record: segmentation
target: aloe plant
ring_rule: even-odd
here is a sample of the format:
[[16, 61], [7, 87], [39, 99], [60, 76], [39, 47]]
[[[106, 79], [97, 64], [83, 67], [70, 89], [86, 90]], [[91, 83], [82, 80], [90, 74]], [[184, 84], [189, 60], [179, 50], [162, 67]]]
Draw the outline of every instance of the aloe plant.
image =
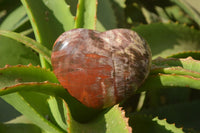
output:
[[[141, 133], [150, 132], [154, 133], [167, 132], [181, 133], [186, 132], [199, 132], [199, 109], [200, 102], [199, 98], [200, 80], [200, 33], [199, 28], [200, 12], [196, 5], [200, 2], [183, 0], [154, 1], [150, 2], [135, 0], [128, 0], [124, 1], [118, 0], [32, 0], [21, 0], [21, 2], [13, 6], [4, 6], [10, 4], [9, 1], [4, 0], [0, 7], [5, 7], [0, 12], [0, 31], [0, 94], [1, 98], [0, 105], [0, 132], [7, 133], [17, 133], [28, 132], [32, 133], [49, 132], [55, 133], [80, 132], [101, 132], [114, 133], [118, 132], [123, 133], [128, 132]], [[65, 31], [71, 30], [75, 28], [80, 28], [91, 29], [99, 31], [104, 31], [116, 28], [125, 28], [134, 30], [144, 38], [150, 46], [152, 53], [152, 62], [150, 74], [141, 87], [128, 98], [121, 103], [112, 107], [101, 110], [95, 110], [84, 106], [68, 93], [60, 84], [52, 71], [51, 60], [51, 51], [56, 38]], [[4, 11], [7, 10], [8, 14]]]

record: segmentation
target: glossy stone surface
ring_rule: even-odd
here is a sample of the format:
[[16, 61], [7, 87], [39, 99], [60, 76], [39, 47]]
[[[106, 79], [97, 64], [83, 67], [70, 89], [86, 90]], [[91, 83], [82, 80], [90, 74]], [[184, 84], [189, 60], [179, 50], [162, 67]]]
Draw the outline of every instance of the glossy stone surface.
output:
[[130, 95], [143, 83], [149, 72], [151, 61], [151, 53], [149, 48], [147, 44], [138, 34], [131, 30], [123, 29], [115, 29], [104, 32], [98, 32], [93, 30], [81, 29], [73, 29], [62, 34], [56, 41], [54, 45], [51, 59], [54, 72], [62, 86], [67, 89], [70, 94], [82, 103], [88, 107], [99, 109], [109, 107], [113, 105], [122, 101], [122, 100]]

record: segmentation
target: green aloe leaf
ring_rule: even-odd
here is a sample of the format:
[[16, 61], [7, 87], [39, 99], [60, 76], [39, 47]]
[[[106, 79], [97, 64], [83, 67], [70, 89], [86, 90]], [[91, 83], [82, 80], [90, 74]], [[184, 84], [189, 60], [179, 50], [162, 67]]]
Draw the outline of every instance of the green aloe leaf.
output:
[[3, 22], [1, 23], [0, 28], [2, 30], [6, 30], [13, 31], [17, 29], [21, 26], [28, 22], [29, 20], [27, 14], [26, 16], [26, 12], [23, 6], [19, 6], [19, 7], [9, 14]]
[[159, 73], [166, 74], [171, 74], [184, 75], [191, 76], [195, 78], [200, 78], [200, 73], [184, 69], [180, 67], [168, 67], [164, 68], [160, 67], [161, 68], [157, 67], [155, 68], [153, 68], [150, 73], [151, 75], [155, 74], [155, 75]]
[[[154, 107], [159, 105], [163, 105], [170, 104], [177, 102], [183, 102], [189, 100], [192, 92], [192, 88], [199, 89], [198, 88], [196, 84], [196, 88], [192, 85], [194, 85], [195, 80], [198, 80], [195, 82], [198, 82], [200, 71], [200, 64], [199, 60], [194, 60], [193, 58], [189, 57], [187, 58], [179, 58], [181, 59], [175, 58], [170, 58], [166, 59], [162, 58], [158, 58], [152, 62], [152, 68], [150, 74], [149, 79], [157, 78], [157, 81], [155, 81], [155, 85], [156, 83], [157, 85], [149, 87], [147, 94], [149, 98], [149, 105]], [[168, 79], [162, 80], [163, 79], [159, 77], [166, 77], [167, 75], [169, 76], [171, 75], [172, 77]], [[191, 78], [194, 82], [190, 82]], [[174, 80], [172, 80], [173, 75], [174, 76]], [[183, 77], [178, 77], [180, 76], [185, 76]], [[162, 89], [162, 88], [166, 88], [167, 89]], [[178, 79], [181, 78], [181, 80]], [[154, 80], [151, 81], [154, 82]], [[176, 78], [177, 75], [177, 80]], [[183, 80], [185, 79], [186, 81]], [[178, 97], [176, 96], [179, 95]]]
[[0, 30], [0, 36], [2, 36], [15, 40], [16, 42], [25, 44], [26, 46], [31, 48], [40, 54], [44, 56], [49, 63], [51, 63], [51, 58], [50, 60], [51, 54], [51, 52], [45, 47], [40, 44], [34, 40], [18, 33], [8, 31]]
[[158, 117], [156, 117], [152, 119], [152, 121], [156, 121], [158, 124], [159, 125], [164, 126], [166, 129], [175, 133], [184, 133], [182, 129], [183, 128], [179, 128], [175, 127], [175, 124], [174, 123], [170, 124], [168, 123], [166, 119], [162, 119], [161, 121]]
[[[26, 9], [28, 15], [32, 25], [36, 38], [36, 40], [49, 49], [51, 49], [58, 36], [62, 33], [73, 28], [74, 28], [74, 17], [71, 12], [71, 8], [65, 0], [58, 0], [60, 1], [54, 0], [27, 0], [21, 0]], [[41, 54], [40, 58], [42, 67], [51, 68], [51, 66], [49, 66], [51, 60], [47, 60], [49, 64], [46, 63]], [[52, 113], [56, 112], [56, 108], [52, 108], [53, 104], [49, 103], [50, 108]]]
[[[50, 112], [48, 107], [47, 100], [50, 97], [48, 96], [43, 94], [31, 92], [27, 92], [23, 91], [23, 92], [12, 93], [7, 95], [1, 96], [4, 100], [10, 104], [17, 110], [23, 114], [25, 116], [31, 121], [38, 126], [43, 130], [47, 132], [58, 133], [63, 133], [64, 131], [60, 128], [55, 125], [52, 120], [50, 116], [51, 113]], [[19, 87], [15, 90], [17, 91], [22, 88], [18, 86], [15, 87]], [[23, 86], [22, 89], [27, 88], [29, 88], [29, 86]], [[41, 89], [41, 87], [36, 86], [33, 88], [37, 88], [37, 87]], [[9, 91], [12, 87], [11, 88], [7, 88]], [[2, 90], [1, 92], [3, 92]]]
[[199, 123], [200, 118], [198, 114], [200, 110], [200, 101], [199, 99], [195, 99], [197, 100], [183, 102], [179, 103], [174, 103], [169, 105], [161, 106], [154, 108], [152, 108], [144, 109], [139, 112], [138, 112], [131, 114], [131, 117], [135, 115], [152, 115], [150, 116], [155, 117], [157, 116], [162, 119], [166, 118], [169, 123], [176, 123], [177, 127], [183, 127], [183, 131], [188, 132], [192, 132], [196, 133], [199, 132], [200, 128], [198, 123]]
[[[53, 123], [53, 122], [47, 119], [51, 113], [49, 109], [49, 105], [47, 103], [49, 96], [46, 95], [53, 95], [60, 96], [62, 95], [64, 98], [65, 91], [61, 85], [50, 83], [44, 81], [54, 82], [56, 83], [58, 82], [55, 76], [51, 71], [30, 65], [28, 66], [19, 65], [15, 66], [5, 66], [7, 67], [1, 69], [0, 71], [1, 75], [0, 74], [1, 81], [0, 79], [2, 89], [0, 91], [1, 94], [3, 99], [14, 107], [32, 121], [39, 126], [44, 130], [46, 131], [57, 132], [62, 132], [64, 131], [60, 128], [56, 127]], [[38, 82], [43, 82], [45, 83], [36, 83]], [[41, 94], [37, 93], [39, 92], [43, 93]], [[16, 93], [13, 92], [18, 92]]]
[[185, 58], [190, 56], [191, 57], [197, 60], [200, 60], [200, 51], [186, 51], [178, 53], [168, 56], [168, 58]]
[[[55, 100], [49, 99], [48, 102], [53, 102], [54, 104], [49, 104], [52, 105], [57, 105], [58, 112], [55, 112], [55, 108], [52, 113], [54, 116], [54, 120], [59, 124], [63, 130], [64, 131], [66, 127], [68, 127], [68, 131], [78, 132], [82, 131], [89, 132], [95, 131], [104, 132], [118, 132], [116, 131], [125, 132], [131, 132], [131, 128], [128, 125], [128, 118], [125, 118], [125, 112], [121, 110], [118, 106], [116, 106], [112, 108], [107, 112], [102, 113], [96, 118], [88, 123], [86, 123], [82, 124], [74, 120], [72, 117], [68, 118], [70, 115], [65, 116], [68, 111], [61, 112], [67, 108], [61, 107], [62, 103], [61, 105], [55, 104]], [[59, 85], [51, 83], [43, 82], [45, 83], [27, 83], [19, 84], [14, 86], [8, 87], [0, 91], [0, 95], [4, 97], [3, 95], [8, 96], [6, 99], [13, 96], [14, 91], [15, 92], [23, 92], [26, 99], [28, 96], [30, 99], [30, 92], [37, 92], [47, 94], [54, 96], [54, 95], [63, 97], [63, 99], [66, 95], [65, 96], [66, 91]], [[20, 106], [21, 103], [20, 100], [15, 99], [16, 98], [16, 96], [14, 96], [15, 97], [9, 100], [14, 100], [14, 99], [18, 101], [15, 103], [14, 107], [21, 111], [26, 116], [34, 123], [41, 127], [44, 130], [49, 131], [50, 129], [54, 131], [55, 132], [59, 132], [59, 129], [55, 129], [55, 127], [51, 122], [53, 121], [51, 118], [50, 122], [45, 120], [44, 118], [43, 120], [45, 109], [41, 112], [41, 107], [39, 111], [39, 113], [37, 110], [33, 104], [33, 103], [29, 105], [29, 107], [24, 105], [24, 104]], [[66, 121], [64, 120], [69, 119], [67, 124], [66, 126]], [[115, 118], [115, 122], [113, 124], [113, 118]], [[59, 116], [63, 113], [64, 116]], [[31, 112], [32, 116], [29, 116]], [[38, 100], [34, 99], [35, 100], [38, 102]], [[48, 114], [45, 115], [48, 116]], [[32, 111], [35, 110], [37, 111]]]
[[[184, 87], [192, 88], [200, 90], [200, 78], [195, 78], [191, 76], [185, 75], [168, 74], [156, 74], [158, 75], [153, 75], [148, 77], [145, 82], [138, 90], [138, 92], [146, 91], [150, 89], [156, 89], [167, 88]], [[152, 87], [149, 87], [150, 86]]]
[[24, 35], [28, 35], [34, 38], [33, 34], [30, 33], [33, 33], [32, 27], [31, 27], [29, 19], [26, 13], [25, 9], [22, 5], [20, 6], [10, 13], [6, 17], [3, 21], [0, 26], [0, 30], [4, 30], [13, 31], [20, 33]]
[[193, 18], [196, 23], [200, 26], [200, 11], [199, 7], [200, 5], [198, 1], [194, 0], [171, 0], [171, 1], [176, 3], [178, 5], [187, 13], [188, 13], [189, 16]]
[[163, 8], [158, 6], [155, 7], [155, 9], [157, 13], [159, 16], [159, 17], [162, 21], [163, 22], [165, 23], [171, 21], [175, 21], [183, 24], [186, 23], [191, 25], [192, 23], [193, 25], [193, 22], [189, 16], [177, 5], [172, 4], [171, 6], [167, 6]]
[[35, 133], [40, 133], [42, 132], [41, 128], [40, 128], [32, 123], [31, 124], [30, 120], [28, 120], [25, 116], [21, 115], [21, 116], [16, 117], [13, 119], [9, 121], [2, 123], [0, 123], [0, 132], [5, 133], [28, 133], [26, 132]]
[[179, 66], [185, 69], [200, 73], [200, 61], [198, 60], [194, 60], [193, 58], [189, 57], [187, 58], [179, 58], [181, 59], [174, 58], [170, 58], [166, 59], [162, 58], [158, 58], [152, 61], [152, 64], [157, 65], [154, 67], [168, 67]]
[[[54, 43], [59, 35], [65, 31], [69, 30], [73, 28], [74, 28], [74, 18], [71, 13], [70, 10], [70, 6], [64, 1], [66, 0], [58, 0], [60, 1], [54, 0], [21, 0], [21, 1], [24, 6], [26, 10], [32, 26], [36, 39], [38, 42], [46, 47], [50, 50], [51, 50]], [[45, 60], [42, 55], [40, 55], [40, 59], [42, 67], [50, 68], [51, 67]]]
[[[1, 73], [0, 78], [0, 82], [1, 88], [5, 88], [2, 93], [4, 94], [11, 93], [18, 91], [23, 91], [22, 89], [18, 90], [20, 86], [26, 85], [27, 83], [31, 83], [48, 81], [54, 83], [58, 83], [58, 82], [55, 76], [51, 71], [30, 65], [28, 66], [18, 65], [16, 66], [5, 66], [7, 67], [1, 69], [0, 72]], [[73, 117], [80, 121], [87, 121], [95, 117], [102, 110], [93, 110], [89, 108], [88, 108], [83, 105], [73, 97], [66, 92], [68, 91], [64, 91], [62, 87], [60, 85], [56, 84], [57, 88], [57, 92], [55, 87], [49, 88], [52, 86], [48, 86], [50, 87], [45, 89], [40, 89], [44, 94], [53, 95], [55, 94], [56, 96], [61, 97], [65, 100], [66, 100], [69, 105], [70, 109], [72, 112]], [[6, 101], [11, 100], [10, 104], [11, 104], [21, 112], [25, 111], [26, 110], [19, 108], [21, 107], [16, 107], [14, 101], [13, 102], [10, 96]], [[24, 92], [20, 92], [21, 99], [27, 98]], [[30, 105], [35, 104], [36, 104], [34, 100], [32, 101], [33, 100], [29, 101], [28, 101]], [[36, 86], [31, 88], [32, 90], [33, 91], [39, 87]], [[47, 97], [46, 100], [41, 96], [41, 100], [42, 100], [47, 101]], [[26, 91], [27, 91], [26, 86], [22, 88]], [[31, 97], [32, 97], [37, 94], [29, 94], [32, 95]], [[41, 107], [45, 107], [46, 106], [41, 105]], [[20, 98], [19, 97], [18, 94], [16, 97]], [[81, 108], [82, 112], [79, 111]], [[8, 89], [10, 87], [13, 89]], [[48, 91], [52, 89], [54, 90], [50, 91]], [[38, 103], [42, 104], [42, 102]], [[53, 111], [51, 110], [51, 112], [55, 112]]]
[[[152, 118], [154, 117], [151, 116], [142, 114], [134, 114], [129, 116], [130, 118], [129, 122], [133, 129], [133, 133], [145, 133], [149, 132], [158, 133], [183, 133], [185, 132], [181, 129], [183, 128], [178, 128], [173, 124], [168, 123], [166, 119], [162, 119], [162, 120], [157, 117]], [[144, 125], [145, 123], [145, 127]]]
[[48, 48], [49, 49], [51, 49], [53, 44], [58, 36], [65, 31], [68, 30], [72, 29], [74, 26], [74, 18], [71, 13], [70, 10], [70, 8], [65, 1], [66, 0], [58, 0], [60, 1], [54, 0], [21, 0], [27, 12], [29, 18], [31, 22], [36, 38], [37, 41]]
[[120, 27], [126, 27], [126, 23], [125, 10], [126, 6], [125, 2], [127, 1], [117, 0], [110, 0], [112, 7], [113, 10], [116, 18], [117, 26], [118, 27], [122, 28]]
[[101, 114], [95, 119], [94, 120], [87, 123], [82, 124], [75, 121], [71, 118], [68, 121], [69, 128], [68, 129], [69, 132], [77, 133], [82, 132], [88, 132], [105, 133], [113, 133], [117, 132], [124, 133], [131, 133], [132, 128], [128, 126], [128, 118], [125, 118], [125, 112], [120, 108], [119, 108], [117, 104], [116, 106], [112, 107], [108, 112], [104, 112]]
[[128, 24], [135, 26], [137, 26], [142, 23], [146, 23], [146, 21], [144, 15], [141, 10], [141, 4], [140, 4], [137, 2], [134, 3], [134, 5], [132, 1], [126, 1], [126, 8], [125, 12], [127, 17], [127, 20]]
[[102, 1], [103, 0], [98, 0], [97, 16], [97, 22], [96, 29], [99, 31], [103, 31], [111, 29], [117, 28], [117, 23], [115, 14], [113, 8], [112, 10], [112, 6], [110, 0]]
[[200, 70], [200, 61], [192, 59], [193, 58], [189, 57], [185, 59], [181, 59], [171, 58], [167, 59], [159, 58], [153, 61], [153, 64], [155, 64], [155, 66], [153, 66], [149, 76], [145, 82], [138, 91], [143, 91], [151, 89], [167, 88], [180, 87], [185, 87], [189, 88], [200, 89], [199, 87], [199, 83], [200, 77], [199, 78]]
[[200, 48], [200, 44], [199, 46], [200, 41], [199, 37], [200, 35], [200, 31], [193, 29], [184, 25], [175, 24], [171, 24], [153, 23], [155, 24], [144, 25], [138, 26], [133, 29], [134, 30], [144, 37], [144, 39], [148, 42], [150, 46], [152, 51], [153, 59], [160, 56], [162, 57], [166, 57], [173, 54], [180, 52], [192, 50], [199, 50]]
[[3, 16], [8, 15], [6, 14], [12, 11], [17, 8], [20, 4], [20, 1], [5, 0], [2, 0], [0, 6], [0, 10], [3, 12], [0, 16], [1, 17], [5, 17]]
[[5, 123], [3, 122], [7, 122], [21, 115], [19, 112], [18, 112], [11, 106], [7, 103], [0, 97], [0, 113], [1, 111], [0, 116], [0, 122]]
[[77, 11], [75, 23], [75, 28], [81, 28], [92, 29], [96, 29], [96, 19], [97, 15], [96, 17], [97, 7], [97, 0], [79, 0], [78, 3], [77, 7]]
[[[38, 110], [33, 103], [28, 106], [24, 105], [24, 103], [22, 107], [20, 100], [16, 99], [20, 98], [12, 95], [15, 92], [22, 92], [24, 93], [23, 97], [27, 98], [31, 96], [30, 92], [35, 92], [42, 93], [54, 96], [60, 96], [64, 98], [65, 98], [66, 95], [67, 97], [65, 89], [61, 86], [60, 85], [46, 82], [42, 83], [38, 83], [34, 82], [36, 83], [24, 83], [8, 87], [0, 91], [0, 96], [7, 96], [7, 98], [12, 97], [14, 98], [9, 99], [13, 102], [12, 100], [16, 100], [15, 105], [12, 105], [20, 111], [26, 116], [34, 123], [41, 127], [42, 129], [47, 131], [51, 130], [55, 132], [62, 132], [62, 130], [56, 129], [54, 125], [51, 122], [52, 120], [49, 121], [43, 118], [44, 113], [43, 115], [45, 109], [37, 111]], [[47, 101], [52, 102], [55, 104], [49, 104], [52, 105], [57, 106], [56, 109], [60, 109], [56, 112], [52, 112], [54, 116], [56, 122], [60, 125], [64, 132], [68, 126], [68, 131], [78, 132], [82, 131], [89, 132], [95, 131], [104, 132], [115, 132], [119, 131], [124, 133], [127, 132], [131, 132], [131, 128], [128, 125], [128, 119], [124, 117], [125, 113], [125, 112], [121, 110], [118, 106], [116, 106], [112, 108], [107, 112], [107, 111], [101, 114], [96, 118], [92, 121], [88, 123], [81, 124], [76, 121], [71, 117], [70, 120], [67, 121], [69, 126], [66, 125], [65, 120], [67, 119], [66, 112], [65, 110], [63, 113], [60, 112], [64, 110], [63, 106], [60, 110], [61, 105], [57, 104], [54, 103], [56, 101], [51, 99]], [[63, 114], [65, 116], [64, 117], [59, 115]], [[113, 123], [113, 118], [115, 118], [115, 119]], [[38, 100], [34, 99], [35, 100], [38, 102]], [[45, 99], [42, 100], [45, 101]], [[55, 111], [55, 109], [54, 110], [51, 111]], [[48, 116], [48, 114], [45, 115]], [[7, 94], [12, 94], [10, 95]], [[32, 114], [31, 116], [29, 115]]]
[[199, 125], [198, 124], [200, 119], [198, 114], [200, 110], [200, 102], [197, 98], [197, 100], [185, 102], [183, 103], [178, 103], [170, 105], [160, 107], [156, 108], [145, 109], [141, 112], [139, 113], [150, 114], [154, 116], [157, 116], [157, 114], [159, 118], [167, 118], [168, 121], [172, 123], [173, 122], [175, 122], [179, 127], [183, 127], [183, 130], [194, 129], [199, 131], [200, 129]]
[[67, 115], [68, 113], [67, 108], [69, 108], [65, 106], [65, 104], [62, 99], [61, 99], [57, 97], [51, 97], [48, 99], [49, 107], [53, 116], [54, 120], [58, 125], [61, 128], [65, 131], [67, 131], [68, 126], [67, 125], [67, 121], [68, 117]]
[[158, 16], [154, 13], [150, 11], [143, 7], [141, 7], [141, 10], [145, 18], [147, 23], [149, 24], [152, 23], [159, 22], [159, 20]]
[[22, 83], [7, 87], [4, 88], [0, 90], [0, 96], [1, 96], [14, 93], [17, 92], [36, 92], [45, 94], [55, 96], [59, 96], [65, 98], [66, 94], [64, 93], [67, 93], [63, 87], [58, 84], [46, 82], [39, 82], [41, 83], [35, 82], [30, 82], [28, 83]]
[[7, 33], [9, 32], [0, 31], [0, 67], [4, 67], [7, 64], [13, 65], [20, 64], [28, 65], [29, 63], [33, 63], [31, 64], [36, 65], [40, 64], [39, 59], [37, 54], [33, 52], [30, 48], [24, 47], [23, 43], [22, 43], [19, 41], [21, 37], [17, 40], [13, 40], [12, 38], [7, 37], [3, 35], [2, 36], [2, 32]]
[[[22, 64], [27, 65], [31, 63], [34, 65], [36, 65], [40, 64], [39, 60], [38, 55], [29, 48], [24, 46], [24, 44], [20, 42], [5, 36], [1, 35], [0, 36], [0, 67], [4, 67], [7, 64], [14, 65], [18, 64]], [[16, 116], [20, 115], [20, 113], [14, 109], [14, 108], [4, 101], [2, 100], [4, 99], [0, 98], [1, 108], [0, 107], [1, 116], [0, 114], [1, 122], [4, 122], [16, 117]], [[0, 28], [10, 28], [12, 27], [7, 27], [6, 24]], [[16, 22], [14, 20], [7, 25], [12, 25], [12, 22]], [[11, 28], [16, 28], [20, 25], [16, 25]], [[16, 4], [12, 3], [15, 1], [10, 1], [11, 5]], [[20, 16], [23, 14], [18, 14], [16, 15]], [[20, 6], [20, 9], [16, 9], [18, 10], [22, 10]], [[5, 21], [6, 23], [7, 19], [5, 19]], [[6, 2], [10, 2], [8, 1], [6, 0]], [[13, 13], [11, 16], [13, 17]], [[23, 20], [22, 22], [24, 22]], [[9, 16], [10, 18], [10, 15]]]
[[41, 129], [35, 125], [33, 124], [25, 124], [21, 123], [7, 124], [1, 124], [0, 122], [0, 132], [3, 133], [28, 133], [26, 132], [31, 133], [40, 133], [41, 131]]
[[28, 66], [20, 65], [16, 65], [18, 66], [6, 66], [5, 68], [1, 68], [0, 71], [0, 88], [3, 88], [15, 85], [19, 83], [36, 82], [40, 82], [47, 81], [55, 83], [58, 83], [57, 79], [53, 73], [53, 72], [50, 71], [46, 69], [42, 69], [42, 68], [30, 65]]
[[195, 23], [191, 20], [190, 16], [187, 15], [184, 10], [183, 10], [177, 5], [172, 4], [172, 6], [168, 7], [165, 8], [165, 12], [167, 12], [167, 13], [170, 18], [169, 22], [170, 21], [173, 21], [178, 22], [184, 24], [192, 25]]

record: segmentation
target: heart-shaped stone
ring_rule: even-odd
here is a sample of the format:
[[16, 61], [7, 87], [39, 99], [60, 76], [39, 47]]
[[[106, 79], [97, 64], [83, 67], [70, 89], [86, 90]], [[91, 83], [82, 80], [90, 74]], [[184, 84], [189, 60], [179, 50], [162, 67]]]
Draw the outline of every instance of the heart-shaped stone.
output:
[[104, 32], [98, 32], [93, 30], [83, 29], [73, 29], [62, 34], [56, 41], [54, 45], [51, 59], [54, 73], [63, 87], [67, 89], [70, 94], [82, 103], [88, 107], [97, 109], [109, 107], [115, 104], [120, 102], [126, 98], [134, 92], [144, 81], [148, 74], [150, 69], [151, 59], [151, 53], [149, 48], [146, 42], [135, 32], [131, 30], [125, 29], [115, 29]]

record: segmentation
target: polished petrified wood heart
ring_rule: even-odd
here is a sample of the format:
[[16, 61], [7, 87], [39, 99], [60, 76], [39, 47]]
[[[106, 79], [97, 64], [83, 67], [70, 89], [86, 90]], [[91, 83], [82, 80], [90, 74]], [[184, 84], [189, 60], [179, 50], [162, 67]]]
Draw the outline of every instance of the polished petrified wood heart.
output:
[[151, 55], [150, 50], [146, 42], [135, 32], [131, 30], [123, 29], [115, 29], [104, 32], [98, 32], [93, 30], [83, 29], [73, 29], [62, 34], [55, 42], [51, 58], [52, 62], [53, 70], [59, 81], [63, 87], [67, 89], [70, 94], [82, 103], [88, 107], [91, 107], [97, 109], [109, 107], [121, 101], [125, 98], [133, 93], [143, 82], [147, 76], [149, 72], [151, 60]]

